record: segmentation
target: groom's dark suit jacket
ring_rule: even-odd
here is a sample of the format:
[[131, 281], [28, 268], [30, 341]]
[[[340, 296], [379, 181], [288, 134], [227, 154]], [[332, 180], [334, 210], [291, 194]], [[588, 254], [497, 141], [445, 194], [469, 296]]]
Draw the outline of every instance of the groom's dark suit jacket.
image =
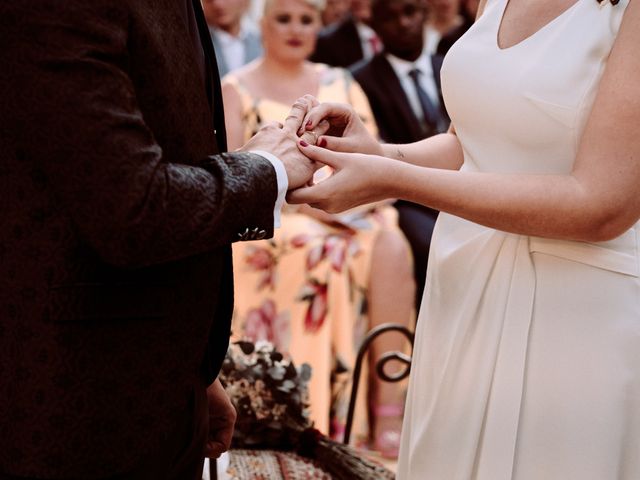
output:
[[[378, 127], [381, 139], [387, 143], [402, 144], [415, 142], [438, 133], [437, 125], [431, 124], [422, 127], [411, 107], [405, 92], [395, 72], [383, 53], [381, 53], [368, 60], [363, 61], [350, 68], [354, 77], [362, 87], [368, 99]], [[416, 284], [416, 311], [419, 309], [425, 282], [427, 262], [431, 236], [438, 212], [427, 207], [400, 200], [396, 204], [399, 214], [399, 225], [410, 243], [414, 258], [414, 269]], [[440, 94], [440, 113], [444, 124], [448, 124], [448, 117], [441, 94], [440, 73], [443, 57], [439, 55], [432, 55], [431, 60], [436, 89]]]
[[262, 156], [226, 152], [221, 99], [211, 41], [201, 41], [210, 58], [207, 62], [194, 46], [181, 2], [176, 0], [23, 0], [0, 3], [0, 195], [3, 203], [0, 218], [0, 472], [21, 476], [67, 478], [91, 478], [126, 470], [168, 438], [186, 410], [195, 384], [210, 383], [217, 374], [228, 343], [233, 290], [230, 245], [247, 228], [256, 228], [271, 236], [277, 187], [274, 169]]

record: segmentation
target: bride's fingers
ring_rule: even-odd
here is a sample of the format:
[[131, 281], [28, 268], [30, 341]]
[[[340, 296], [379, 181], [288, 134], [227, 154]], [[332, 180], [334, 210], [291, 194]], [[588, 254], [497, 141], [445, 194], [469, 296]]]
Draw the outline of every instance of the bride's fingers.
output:
[[306, 130], [302, 132], [299, 136], [303, 140], [309, 144], [314, 145], [318, 145], [319, 140], [320, 136], [327, 132], [330, 126], [326, 120], [321, 120], [318, 124], [315, 129], [311, 130]]
[[308, 204], [313, 207], [323, 209], [326, 186], [320, 183], [314, 185], [293, 190], [287, 193], [286, 198], [287, 203], [292, 204]]
[[310, 159], [319, 163], [330, 166], [335, 170], [339, 170], [342, 166], [341, 157], [341, 153], [332, 151], [327, 149], [312, 145], [302, 139], [298, 144], [298, 146], [301, 152]]
[[304, 115], [300, 122], [298, 126], [297, 133], [299, 137], [305, 130], [304, 124], [303, 122], [304, 118], [309, 111], [313, 108], [319, 105], [320, 103], [313, 95], [307, 94], [298, 98], [294, 104], [295, 105], [305, 105], [304, 111]]
[[319, 105], [320, 103], [317, 98], [310, 94], [305, 94], [302, 98], [306, 101], [309, 107], [309, 110], [314, 107]]
[[334, 151], [339, 152], [352, 153], [359, 152], [358, 144], [352, 139], [348, 137], [337, 137], [329, 135], [325, 135], [318, 138], [316, 145], [323, 148]]
[[350, 117], [351, 113], [351, 107], [346, 104], [327, 102], [315, 106], [308, 111], [302, 121], [301, 130], [314, 130], [322, 120], [328, 121], [329, 126], [336, 125], [345, 125]]
[[317, 131], [319, 135], [322, 135], [329, 131], [330, 127], [331, 127], [330, 123], [326, 120], [322, 119], [317, 125], [315, 129], [316, 133]]

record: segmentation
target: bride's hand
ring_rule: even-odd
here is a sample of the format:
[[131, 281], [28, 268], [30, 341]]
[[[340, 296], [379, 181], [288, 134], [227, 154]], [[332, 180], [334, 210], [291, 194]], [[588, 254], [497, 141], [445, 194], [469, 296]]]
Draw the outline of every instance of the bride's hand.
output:
[[335, 152], [325, 148], [299, 143], [299, 148], [308, 158], [321, 164], [327, 165], [332, 168], [333, 172], [328, 178], [310, 186], [291, 191], [287, 194], [287, 202], [291, 204], [300, 204], [307, 203], [312, 207], [321, 209], [330, 213], [338, 213], [361, 205], [375, 202], [393, 196], [388, 179], [393, 175], [394, 161], [385, 157], [355, 153]]
[[297, 107], [303, 110], [305, 117], [298, 125], [297, 136], [309, 144], [313, 145], [317, 145], [319, 138], [329, 130], [330, 126], [326, 120], [322, 120], [313, 125], [314, 127], [305, 129], [303, 126], [306, 121], [306, 116], [312, 108], [319, 105], [319, 102], [313, 95], [307, 94], [297, 99], [292, 108]]
[[378, 140], [369, 133], [355, 110], [349, 104], [333, 103], [322, 103], [311, 106], [304, 119], [299, 134], [304, 131], [318, 131], [317, 127], [327, 121], [330, 127], [325, 134], [318, 137], [316, 145], [335, 151], [344, 152], [357, 152], [376, 155], [383, 155], [382, 148]]

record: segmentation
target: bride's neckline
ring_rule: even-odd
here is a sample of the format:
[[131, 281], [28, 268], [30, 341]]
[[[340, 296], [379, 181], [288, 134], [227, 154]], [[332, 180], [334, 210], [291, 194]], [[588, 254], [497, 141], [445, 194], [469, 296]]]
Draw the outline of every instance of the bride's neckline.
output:
[[499, 50], [506, 51], [518, 46], [524, 44], [545, 30], [549, 28], [572, 10], [579, 4], [581, 0], [577, 0], [556, 16], [551, 19], [532, 33], [516, 42], [508, 46], [502, 46], [500, 38], [505, 15], [512, 0], [505, 0], [498, 25], [496, 36], [496, 45]]

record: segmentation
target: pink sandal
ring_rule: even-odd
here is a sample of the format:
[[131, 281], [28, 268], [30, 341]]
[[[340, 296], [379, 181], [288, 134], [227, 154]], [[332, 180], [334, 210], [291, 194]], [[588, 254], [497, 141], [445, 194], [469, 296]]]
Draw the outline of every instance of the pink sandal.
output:
[[[383, 458], [392, 459], [397, 459], [399, 451], [401, 435], [400, 429], [396, 428], [382, 430], [374, 437], [374, 448]], [[403, 412], [403, 404], [384, 404], [382, 405], [376, 405], [372, 407], [372, 412], [375, 418], [388, 418], [395, 417], [402, 418]]]

